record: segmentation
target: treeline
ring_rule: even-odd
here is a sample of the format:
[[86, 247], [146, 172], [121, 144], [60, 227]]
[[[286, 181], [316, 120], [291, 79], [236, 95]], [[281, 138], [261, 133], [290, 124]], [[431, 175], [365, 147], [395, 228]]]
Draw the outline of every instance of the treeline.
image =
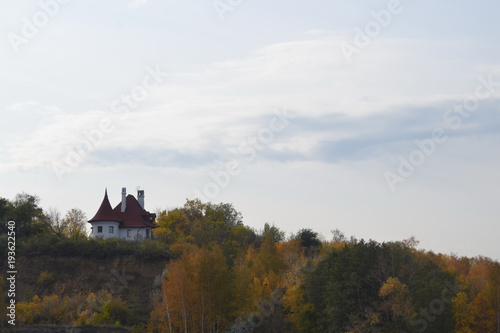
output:
[[[139, 323], [122, 318], [134, 306], [112, 294], [97, 307], [84, 300], [90, 296], [54, 294], [30, 299], [20, 305], [22, 309], [42, 311], [57, 298], [65, 301], [68, 311], [60, 310], [64, 323], [83, 324], [110, 323], [136, 325], [135, 331], [164, 332], [435, 332], [483, 333], [499, 331], [500, 314], [500, 263], [484, 257], [470, 258], [439, 254], [417, 249], [418, 242], [413, 238], [399, 242], [380, 243], [345, 237], [339, 230], [333, 230], [330, 239], [321, 241], [313, 229], [305, 228], [286, 238], [284, 232], [275, 226], [266, 223], [263, 229], [258, 231], [244, 225], [241, 214], [230, 204], [203, 203], [198, 200], [187, 200], [184, 206], [159, 213], [156, 222], [154, 247], [145, 252], [159, 249], [168, 255], [164, 272], [149, 286], [151, 291], [151, 314], [149, 320]], [[42, 233], [27, 238], [24, 247], [28, 253], [37, 253], [33, 239], [69, 238], [51, 231], [47, 236]], [[55, 323], [48, 314], [36, 312], [29, 323]], [[122, 241], [113, 240], [101, 241], [104, 253], [120, 245]], [[81, 244], [71, 251], [82, 252], [93, 240], [80, 240]], [[84, 306], [76, 309], [72, 308], [73, 300], [80, 300]], [[116, 312], [102, 306], [112, 301]], [[56, 247], [44, 246], [45, 251], [61, 251]]]
[[169, 262], [164, 273], [155, 283], [154, 306], [148, 328], [156, 332], [422, 332], [494, 332], [499, 329], [500, 309], [500, 264], [487, 258], [460, 258], [415, 249], [419, 243], [413, 238], [400, 242], [381, 243], [347, 238], [339, 230], [334, 230], [330, 241], [320, 241], [316, 232], [306, 227], [285, 240], [284, 233], [268, 223], [260, 233], [243, 225], [239, 214], [228, 204], [204, 204], [197, 200], [188, 201], [185, 206], [160, 213], [157, 222], [159, 227], [154, 231], [159, 240], [168, 244], [177, 259]]
[[0, 219], [3, 223], [0, 224], [0, 234], [7, 234], [8, 231], [6, 222], [11, 220], [16, 222], [15, 228], [16, 232], [16, 239], [21, 240], [26, 240], [40, 235], [47, 236], [56, 236], [61, 238], [82, 239], [87, 239], [86, 227], [87, 221], [84, 212], [76, 208], [70, 210], [63, 216], [56, 208], [49, 208], [45, 213], [39, 205], [40, 200], [37, 196], [24, 193], [20, 193], [12, 200], [0, 198]]
[[[39, 205], [40, 200], [37, 196], [24, 193], [19, 193], [13, 201], [0, 197], [0, 222], [0, 236], [0, 244], [4, 244], [7, 239], [7, 221], [15, 221], [17, 255], [43, 255], [76, 256], [99, 259], [127, 255], [134, 255], [139, 258], [149, 260], [162, 258], [167, 259], [171, 256], [167, 246], [164, 242], [139, 241], [129, 241], [121, 239], [113, 239], [107, 240], [90, 238], [86, 231], [87, 221], [85, 213], [76, 207], [70, 210], [63, 216], [56, 208], [50, 208], [45, 212]], [[5, 244], [0, 251], [5, 259], [8, 250]]]

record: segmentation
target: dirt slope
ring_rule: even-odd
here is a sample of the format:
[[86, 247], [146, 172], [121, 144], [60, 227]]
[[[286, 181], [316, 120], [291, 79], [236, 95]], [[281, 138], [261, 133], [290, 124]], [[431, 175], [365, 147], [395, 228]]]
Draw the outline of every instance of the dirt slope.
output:
[[[141, 318], [147, 318], [150, 311], [150, 294], [155, 277], [161, 274], [166, 264], [166, 260], [157, 260], [151, 261], [139, 260], [134, 256], [124, 256], [100, 260], [77, 257], [31, 256], [17, 258], [17, 266], [16, 296], [17, 302], [32, 298], [35, 294], [44, 295], [64, 289], [64, 293], [73, 293], [106, 290], [119, 294], [123, 299], [128, 301], [135, 313]], [[44, 285], [37, 282], [41, 273], [46, 271], [54, 275], [54, 282]]]

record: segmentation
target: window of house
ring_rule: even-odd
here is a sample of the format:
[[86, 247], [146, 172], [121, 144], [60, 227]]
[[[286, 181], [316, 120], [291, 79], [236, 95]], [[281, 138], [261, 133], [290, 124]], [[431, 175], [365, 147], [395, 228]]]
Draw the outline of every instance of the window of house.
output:
[[114, 227], [113, 226], [109, 226], [109, 233], [111, 233], [109, 234], [114, 233]]
[[129, 237], [130, 239], [131, 235], [131, 230], [127, 230], [127, 237]]
[[151, 237], [149, 235], [149, 231], [151, 230], [147, 229], [146, 230], [146, 238], [147, 238]]
[[102, 226], [98, 226], [98, 230], [97, 231], [98, 233], [102, 233]]

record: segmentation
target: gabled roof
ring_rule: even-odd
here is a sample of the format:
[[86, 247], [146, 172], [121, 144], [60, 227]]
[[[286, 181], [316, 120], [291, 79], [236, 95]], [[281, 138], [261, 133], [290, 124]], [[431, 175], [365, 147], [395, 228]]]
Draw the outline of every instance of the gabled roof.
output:
[[143, 209], [135, 197], [129, 194], [126, 198], [126, 207], [125, 212], [121, 213], [121, 203], [116, 206], [113, 211], [115, 215], [119, 217], [122, 222], [119, 228], [136, 227], [150, 227], [152, 228], [157, 227], [152, 223], [156, 216], [150, 213]]
[[87, 222], [108, 221], [116, 221], [121, 222], [121, 219], [117, 216], [113, 210], [109, 201], [107, 193], [107, 189], [106, 188], [104, 198], [99, 209], [93, 218]]
[[130, 195], [126, 196], [126, 207], [125, 212], [121, 212], [121, 203], [119, 204], [113, 209], [110, 204], [107, 194], [107, 189], [106, 189], [104, 198], [98, 211], [92, 219], [88, 221], [89, 223], [101, 221], [113, 221], [120, 222], [119, 228], [143, 228], [145, 227], [154, 228], [157, 226], [153, 223], [157, 215], [148, 212], [144, 209], [141, 206], [134, 196]]

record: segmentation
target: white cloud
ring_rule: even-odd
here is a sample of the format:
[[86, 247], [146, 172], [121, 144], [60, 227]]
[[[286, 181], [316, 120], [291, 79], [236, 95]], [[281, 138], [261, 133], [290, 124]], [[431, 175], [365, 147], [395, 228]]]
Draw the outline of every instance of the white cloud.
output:
[[133, 0], [128, 4], [129, 8], [134, 9], [134, 10], [139, 8], [145, 5], [149, 0]]
[[[223, 158], [231, 155], [239, 145], [267, 125], [275, 110], [286, 109], [304, 119], [337, 114], [349, 117], [350, 121], [346, 128], [303, 129], [302, 124], [297, 127], [305, 131], [284, 133], [283, 139], [274, 143], [277, 152], [306, 156], [322, 143], [328, 143], [327, 151], [346, 152], [351, 144], [358, 146], [375, 138], [386, 129], [379, 124], [366, 124], [368, 117], [378, 114], [389, 114], [399, 109], [403, 118], [416, 106], [439, 106], [470, 92], [465, 86], [474, 87], [476, 77], [458, 70], [459, 64], [444, 66], [427, 54], [434, 46], [407, 40], [382, 40], [353, 64], [347, 66], [339, 50], [340, 37], [332, 33], [318, 31], [303, 40], [278, 43], [255, 50], [244, 58], [214, 63], [201, 72], [171, 74], [159, 88], [149, 92], [148, 98], [122, 120], [110, 111], [88, 111], [82, 114], [68, 114], [55, 106], [41, 106], [32, 101], [13, 105], [9, 108], [17, 113], [33, 109], [45, 119], [29, 135], [11, 141], [7, 150], [2, 153], [9, 156], [9, 162], [3, 165], [2, 170], [11, 167], [35, 168], [46, 167], [52, 160], [61, 161], [85, 139], [84, 132], [97, 128], [100, 118], [112, 117], [116, 130], [104, 138], [101, 144], [92, 151], [106, 150], [153, 151], [174, 150], [182, 154], [201, 154], [213, 152]], [[418, 125], [424, 130], [429, 126], [420, 116]], [[398, 119], [388, 115], [387, 121]], [[358, 126], [351, 125], [358, 118]]]
[[36, 106], [39, 104], [33, 101], [27, 101], [25, 102], [20, 102], [11, 104], [11, 106], [6, 109], [10, 112], [22, 112], [28, 108], [31, 107]]

